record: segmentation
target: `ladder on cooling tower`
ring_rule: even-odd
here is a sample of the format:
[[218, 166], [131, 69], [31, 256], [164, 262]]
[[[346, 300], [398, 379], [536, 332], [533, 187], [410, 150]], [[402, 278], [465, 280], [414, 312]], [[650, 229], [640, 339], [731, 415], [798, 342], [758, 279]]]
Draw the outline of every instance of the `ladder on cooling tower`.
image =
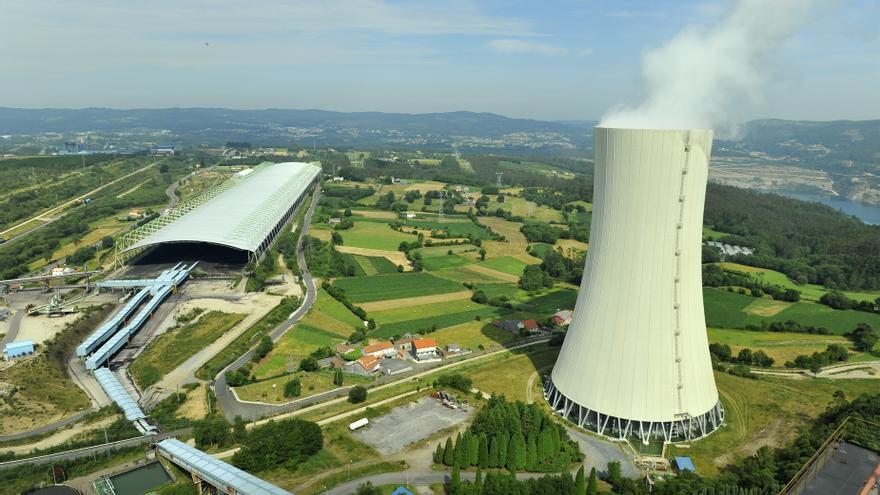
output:
[[681, 343], [682, 324], [681, 307], [682, 239], [685, 204], [685, 184], [688, 171], [690, 152], [690, 133], [688, 133], [684, 149], [686, 155], [684, 166], [680, 172], [680, 177], [678, 195], [678, 220], [676, 224], [675, 243], [675, 272], [673, 294], [674, 298], [673, 305], [675, 322], [674, 327], [674, 356], [676, 367], [676, 387], [678, 414], [683, 412], [682, 390], [684, 385], [683, 381]]

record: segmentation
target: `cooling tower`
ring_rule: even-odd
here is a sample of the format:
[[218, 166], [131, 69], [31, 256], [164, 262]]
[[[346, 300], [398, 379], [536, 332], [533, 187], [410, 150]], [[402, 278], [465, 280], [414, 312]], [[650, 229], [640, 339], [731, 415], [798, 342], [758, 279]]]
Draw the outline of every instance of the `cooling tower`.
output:
[[663, 438], [668, 442], [697, 439], [710, 433], [723, 422], [723, 412], [716, 389], [708, 347], [702, 296], [701, 265], [703, 210], [713, 132], [709, 130], [651, 130], [596, 127], [594, 197], [589, 249], [574, 315], [549, 382], [545, 383], [545, 397], [556, 412], [580, 426], [607, 437]]

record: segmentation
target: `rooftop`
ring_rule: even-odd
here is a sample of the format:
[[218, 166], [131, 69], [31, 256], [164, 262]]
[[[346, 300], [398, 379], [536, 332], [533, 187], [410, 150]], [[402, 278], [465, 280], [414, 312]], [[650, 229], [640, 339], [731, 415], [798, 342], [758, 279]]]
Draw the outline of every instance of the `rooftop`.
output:
[[28, 349], [33, 348], [34, 344], [33, 341], [27, 340], [24, 341], [12, 342], [5, 344], [5, 350], [7, 351], [19, 349]]
[[295, 162], [262, 165], [219, 194], [155, 232], [125, 249], [136, 249], [163, 243], [204, 242], [256, 253], [264, 241], [294, 203], [321, 172], [321, 168], [317, 164]]
[[413, 346], [417, 349], [421, 349], [433, 347], [437, 347], [436, 339], [418, 339], [413, 341]]
[[363, 347], [363, 352], [366, 354], [393, 349], [393, 343], [386, 341], [380, 342]]
[[292, 495], [291, 493], [211, 456], [174, 438], [168, 438], [157, 443], [157, 447], [167, 456], [171, 457], [172, 461], [189, 469], [193, 469], [212, 484], [222, 485], [234, 489], [236, 493], [242, 493], [250, 495]]

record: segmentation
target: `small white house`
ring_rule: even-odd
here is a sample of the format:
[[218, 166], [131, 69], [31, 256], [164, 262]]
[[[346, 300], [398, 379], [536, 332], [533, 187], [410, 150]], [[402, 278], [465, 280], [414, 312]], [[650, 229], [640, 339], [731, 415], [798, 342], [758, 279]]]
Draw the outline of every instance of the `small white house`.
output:
[[415, 219], [417, 215], [415, 214], [417, 213], [410, 212], [406, 212], [405, 215], [406, 219]]

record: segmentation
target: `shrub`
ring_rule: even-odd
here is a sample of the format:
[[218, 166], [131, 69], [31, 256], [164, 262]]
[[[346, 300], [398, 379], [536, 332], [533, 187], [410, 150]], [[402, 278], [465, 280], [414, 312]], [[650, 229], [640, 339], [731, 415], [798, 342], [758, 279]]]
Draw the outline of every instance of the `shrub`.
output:
[[364, 402], [366, 400], [368, 393], [366, 387], [359, 385], [354, 387], [349, 391], [348, 398], [349, 402], [355, 404]]

